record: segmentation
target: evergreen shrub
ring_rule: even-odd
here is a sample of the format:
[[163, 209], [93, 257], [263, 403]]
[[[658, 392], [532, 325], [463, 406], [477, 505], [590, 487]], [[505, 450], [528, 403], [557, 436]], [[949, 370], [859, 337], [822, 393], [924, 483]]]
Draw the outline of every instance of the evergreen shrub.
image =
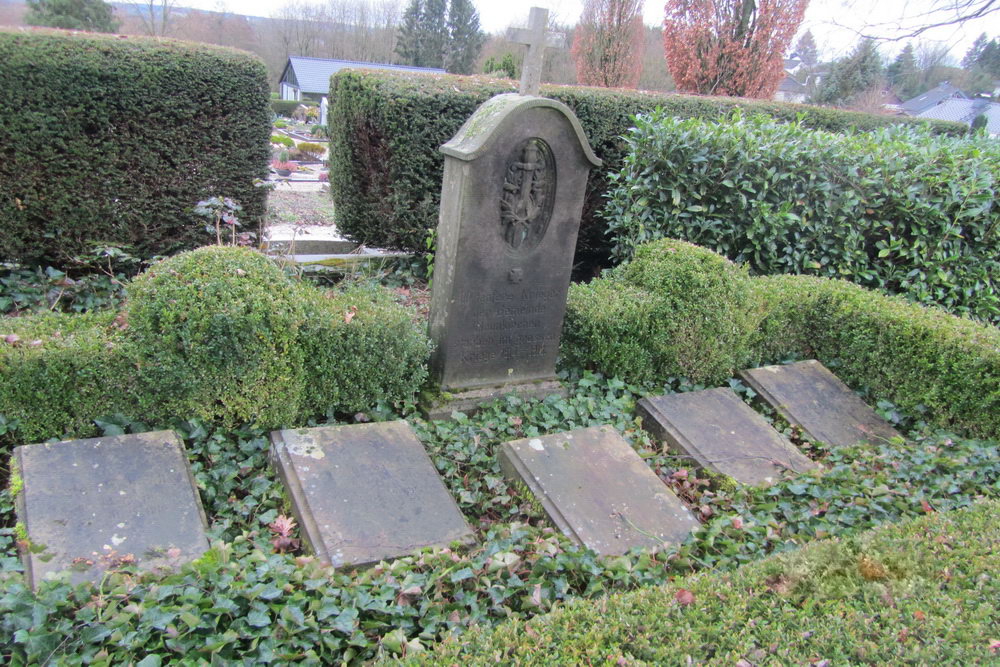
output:
[[266, 68], [256, 56], [231, 49], [169, 40], [46, 31], [0, 30], [0, 87], [7, 91], [0, 121], [0, 260], [65, 266], [69, 259], [88, 250], [90, 241], [128, 248], [142, 259], [206, 243], [204, 223], [191, 211], [197, 202], [218, 194], [241, 202], [243, 223], [253, 223], [264, 215], [266, 191], [254, 187], [254, 179], [266, 177], [270, 116]]
[[[563, 334], [562, 352], [564, 363], [583, 366], [630, 381], [661, 385], [682, 374], [698, 383], [717, 383], [729, 376], [722, 371], [798, 359], [817, 358], [852, 387], [867, 390], [874, 399], [888, 401], [935, 424], [982, 437], [1000, 437], [1000, 329], [937, 309], [918, 305], [898, 296], [884, 295], [841, 280], [809, 276], [778, 275], [746, 278], [744, 272], [730, 269], [728, 277], [705, 260], [700, 280], [689, 279], [681, 263], [658, 265], [664, 249], [688, 245], [662, 239], [637, 248], [635, 260], [586, 285], [571, 286]], [[686, 253], [688, 258], [700, 258], [706, 249]]]
[[712, 572], [590, 600], [574, 599], [550, 613], [531, 619], [515, 618], [494, 629], [482, 625], [435, 645], [432, 651], [412, 656], [409, 665], [562, 664], [736, 665], [747, 664], [971, 664], [996, 663], [995, 632], [1000, 613], [990, 600], [1000, 596], [1000, 582], [995, 575], [1000, 559], [995, 544], [1000, 539], [999, 504], [994, 499], [947, 513], [940, 512], [838, 539], [819, 540], [729, 572]]
[[949, 314], [938, 308], [918, 306], [900, 297], [880, 294], [842, 280], [805, 276], [780, 275], [754, 278], [754, 288], [765, 305], [765, 315], [754, 341], [755, 360], [759, 363], [795, 358], [818, 358], [850, 385], [869, 390], [874, 397], [890, 401], [906, 411], [925, 415], [929, 421], [973, 435], [992, 438], [1000, 437], [1000, 328]]
[[[427, 230], [437, 226], [443, 164], [438, 148], [450, 139], [481, 103], [495, 94], [517, 92], [517, 82], [484, 77], [429, 75], [380, 71], [344, 71], [332, 77], [329, 118], [331, 191], [337, 205], [337, 227], [356, 240], [373, 246], [424, 252]], [[571, 86], [542, 86], [542, 94], [565, 103], [576, 113], [596, 154], [604, 161], [604, 170], [590, 173], [577, 250], [577, 262], [592, 265], [606, 260], [609, 251], [604, 222], [597, 218], [609, 186], [608, 173], [620, 170], [627, 148], [622, 138], [633, 125], [632, 116], [661, 107], [665, 112], [683, 118], [699, 118], [716, 121], [725, 119], [737, 108], [764, 113], [784, 122], [800, 118], [805, 126], [840, 132], [852, 127], [865, 131], [896, 124], [929, 126], [936, 132], [960, 134], [968, 130], [963, 124], [891, 117], [785, 103], [731, 98], [675, 95]]]
[[864, 133], [835, 133], [810, 129], [804, 122], [778, 123], [768, 117], [735, 115], [726, 123], [672, 117], [665, 109], [639, 118], [628, 138], [629, 152], [613, 183], [605, 213], [617, 260], [628, 259], [642, 242], [664, 237], [681, 238], [719, 252], [761, 274], [792, 273], [841, 278], [988, 321], [1000, 322], [1000, 208], [995, 201], [1000, 188], [1000, 145], [975, 137], [936, 136], [926, 130], [910, 127], [883, 128]]
[[117, 414], [149, 424], [169, 424], [177, 420], [199, 419], [227, 427], [248, 422], [267, 429], [297, 423], [317, 415], [364, 411], [411, 398], [425, 379], [429, 342], [420, 325], [380, 287], [355, 287], [327, 292], [289, 278], [266, 257], [249, 249], [212, 246], [181, 254], [153, 266], [129, 284], [126, 310], [77, 315], [59, 314], [0, 319], [0, 423], [17, 422], [16, 437], [23, 443], [55, 437], [87, 437], [97, 434], [95, 419]]
[[641, 247], [633, 261], [614, 270], [607, 277], [571, 289], [564, 333], [564, 355], [569, 364], [599, 369], [603, 374], [623, 376], [636, 383], [660, 382], [670, 377], [686, 377], [697, 383], [720, 382], [734, 374], [749, 359], [751, 339], [763, 313], [747, 271], [714, 252], [683, 242], [666, 239]]
[[276, 100], [272, 99], [270, 102], [272, 110], [276, 115], [290, 118], [295, 110], [301, 106], [318, 106], [318, 103], [311, 100]]
[[294, 285], [275, 264], [261, 253], [248, 249], [210, 246], [176, 256], [154, 266], [133, 280], [127, 291], [128, 336], [135, 350], [143, 397], [143, 415], [180, 415], [231, 425], [255, 421], [270, 425], [291, 423], [297, 415], [304, 386], [303, 352], [297, 343], [299, 329], [305, 317], [305, 308]]
[[16, 434], [22, 443], [38, 442], [67, 433], [91, 433], [94, 428], [93, 419], [114, 413], [137, 414], [138, 407], [134, 398], [134, 368], [112, 311], [81, 314], [55, 313], [0, 319], [0, 416], [17, 424]]

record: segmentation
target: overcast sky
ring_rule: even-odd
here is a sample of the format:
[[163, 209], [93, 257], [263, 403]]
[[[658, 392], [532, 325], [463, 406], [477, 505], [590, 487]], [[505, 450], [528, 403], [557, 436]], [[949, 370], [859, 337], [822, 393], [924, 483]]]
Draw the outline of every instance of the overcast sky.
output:
[[[860, 30], [892, 38], [898, 33], [895, 28], [900, 24], [911, 25], [934, 3], [948, 0], [811, 0], [801, 32], [811, 28], [824, 57], [833, 58], [847, 52], [856, 43]], [[473, 0], [480, 14], [481, 26], [488, 32], [503, 32], [509, 25], [525, 23], [531, 6], [547, 7], [561, 24], [576, 24], [582, 11], [582, 0]], [[938, 29], [925, 34], [921, 39], [949, 46], [958, 61], [976, 37], [984, 31], [994, 37], [1000, 35], [1000, 12], [964, 25]], [[178, 5], [212, 9], [224, 7], [230, 12], [261, 16], [273, 16], [288, 0], [178, 0]], [[644, 7], [644, 21], [651, 26], [662, 23], [664, 0], [646, 0]], [[882, 47], [883, 53], [890, 55], [902, 48], [902, 43], [887, 42]], [[296, 0], [310, 4], [326, 4], [327, 0]], [[400, 0], [404, 7], [408, 0]]]

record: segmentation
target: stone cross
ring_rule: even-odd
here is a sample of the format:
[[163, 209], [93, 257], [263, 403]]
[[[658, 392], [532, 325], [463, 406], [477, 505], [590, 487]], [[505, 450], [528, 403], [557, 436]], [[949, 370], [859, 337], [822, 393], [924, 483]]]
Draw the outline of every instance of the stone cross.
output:
[[547, 32], [548, 9], [531, 7], [529, 17], [529, 27], [525, 29], [511, 29], [507, 36], [512, 42], [527, 45], [528, 49], [522, 64], [522, 76], [519, 91], [521, 95], [528, 96], [538, 95], [542, 70], [544, 48], [562, 48], [565, 44], [565, 35], [561, 33]]

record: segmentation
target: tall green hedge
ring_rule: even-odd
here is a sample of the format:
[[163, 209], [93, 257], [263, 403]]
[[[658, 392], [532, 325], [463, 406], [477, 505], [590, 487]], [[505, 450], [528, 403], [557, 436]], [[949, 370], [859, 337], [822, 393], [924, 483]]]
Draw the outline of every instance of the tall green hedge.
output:
[[836, 277], [906, 295], [915, 301], [1000, 323], [1000, 204], [1000, 144], [977, 136], [960, 137], [935, 136], [919, 128], [885, 128], [866, 133], [841, 134], [809, 129], [802, 123], [777, 123], [765, 116], [736, 116], [722, 124], [696, 119], [679, 119], [660, 111], [638, 119], [628, 138], [629, 152], [611, 190], [605, 214], [619, 260], [628, 258], [639, 244], [661, 237], [681, 238], [719, 252], [761, 274], [792, 273]]
[[93, 242], [131, 247], [133, 254], [148, 257], [198, 245], [206, 240], [205, 221], [191, 213], [196, 202], [214, 195], [230, 197], [241, 202], [243, 223], [253, 223], [263, 215], [266, 193], [252, 183], [266, 175], [270, 121], [267, 74], [263, 63], [251, 54], [224, 48], [167, 40], [46, 31], [0, 31], [0, 87], [4, 92], [0, 122], [0, 260], [63, 265]]
[[[451, 138], [478, 106], [492, 95], [517, 91], [515, 82], [484, 77], [434, 76], [403, 73], [345, 70], [332, 77], [329, 120], [331, 192], [337, 204], [337, 227], [355, 239], [374, 246], [423, 251], [426, 231], [436, 227], [444, 159], [437, 149]], [[735, 108], [761, 112], [786, 122], [801, 118], [805, 125], [839, 132], [853, 126], [866, 131], [892, 124], [927, 124], [920, 121], [793, 104], [742, 99], [659, 94], [572, 86], [542, 86], [542, 94], [566, 103], [577, 114], [597, 155], [605, 161], [603, 170], [591, 173], [577, 250], [577, 261], [592, 264], [608, 256], [604, 223], [596, 219], [608, 187], [607, 173], [619, 171], [627, 148], [622, 138], [633, 124], [632, 116], [660, 107], [677, 117], [719, 120], [728, 117]], [[964, 124], [935, 122], [933, 131], [960, 134], [966, 131]]]
[[[696, 307], [659, 311], [657, 304], [678, 300], [697, 303], [699, 297], [676, 279], [677, 271], [668, 271], [660, 285], [648, 283], [640, 287], [621, 278], [624, 265], [612, 275], [570, 289], [561, 351], [566, 361], [639, 382], [663, 383], [685, 371], [689, 359], [713, 355], [730, 363], [734, 369], [793, 359], [818, 358], [851, 386], [869, 389], [874, 397], [888, 400], [939, 425], [993, 438], [1000, 436], [1000, 329], [949, 314], [939, 309], [916, 305], [899, 296], [887, 296], [841, 280], [807, 276], [784, 275], [755, 277], [741, 305], [751, 317], [749, 325], [733, 330], [730, 349], [719, 349], [719, 334], [706, 329], [704, 314]], [[688, 338], [692, 351], [664, 344], [675, 331]], [[649, 264], [647, 248], [675, 244], [666, 240], [643, 246], [635, 262]], [[741, 288], [742, 277], [735, 273], [725, 278], [735, 283], [729, 290]], [[718, 375], [696, 376], [692, 379], [711, 383], [719, 381]], [[717, 287], [703, 298], [716, 299]]]

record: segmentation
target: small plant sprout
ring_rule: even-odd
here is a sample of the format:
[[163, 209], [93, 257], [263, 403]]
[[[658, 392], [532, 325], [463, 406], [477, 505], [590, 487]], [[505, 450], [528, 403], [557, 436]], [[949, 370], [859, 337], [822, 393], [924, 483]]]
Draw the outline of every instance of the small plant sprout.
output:
[[[241, 205], [232, 199], [215, 196], [198, 202], [194, 209], [195, 214], [207, 218], [213, 222], [217, 241], [217, 245], [224, 245], [222, 239], [222, 226], [226, 225], [231, 231], [231, 246], [237, 245], [236, 227], [240, 226], [236, 213], [242, 210]], [[213, 225], [206, 225], [206, 230], [211, 233], [213, 229]]]

